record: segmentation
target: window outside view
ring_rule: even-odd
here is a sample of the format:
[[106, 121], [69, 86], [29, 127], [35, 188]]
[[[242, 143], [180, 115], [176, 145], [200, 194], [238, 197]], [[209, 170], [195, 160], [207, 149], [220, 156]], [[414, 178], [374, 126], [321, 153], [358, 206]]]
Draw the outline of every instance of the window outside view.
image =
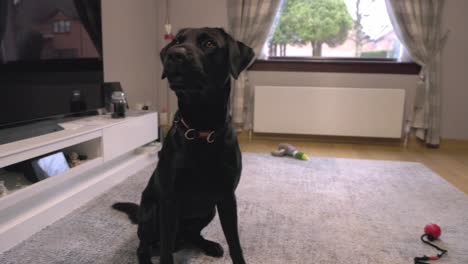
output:
[[400, 43], [394, 32], [386, 9], [385, 0], [286, 0], [278, 19], [275, 31], [271, 34], [270, 39], [266, 46], [266, 54], [270, 57], [316, 57], [339, 58], [397, 58], [400, 52]]

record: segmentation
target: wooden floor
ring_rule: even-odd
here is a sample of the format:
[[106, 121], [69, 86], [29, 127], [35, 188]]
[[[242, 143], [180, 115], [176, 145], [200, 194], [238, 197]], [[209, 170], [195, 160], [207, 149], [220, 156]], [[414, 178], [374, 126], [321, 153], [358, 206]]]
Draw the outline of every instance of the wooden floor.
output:
[[264, 136], [253, 135], [251, 140], [246, 133], [240, 133], [239, 138], [242, 151], [248, 152], [269, 153], [277, 148], [278, 143], [288, 143], [292, 144], [299, 150], [304, 152], [310, 157], [334, 157], [364, 159], [389, 160], [410, 161], [422, 163], [454, 185], [459, 189], [468, 194], [468, 141], [454, 140], [447, 140], [443, 141], [439, 149], [433, 149], [427, 148], [415, 139], [410, 141], [406, 148], [398, 143], [356, 143], [328, 143], [321, 140], [307, 138]]

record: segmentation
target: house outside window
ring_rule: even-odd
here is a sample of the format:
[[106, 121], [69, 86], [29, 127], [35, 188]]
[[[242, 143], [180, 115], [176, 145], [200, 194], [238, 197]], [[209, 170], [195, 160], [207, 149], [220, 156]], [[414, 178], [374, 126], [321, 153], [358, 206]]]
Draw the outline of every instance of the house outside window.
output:
[[265, 53], [270, 57], [295, 58], [351, 58], [355, 59], [360, 58], [394, 59], [399, 57], [401, 44], [396, 36], [386, 10], [385, 0], [285, 0], [283, 7], [278, 15], [275, 31], [271, 33], [270, 38], [265, 48]]

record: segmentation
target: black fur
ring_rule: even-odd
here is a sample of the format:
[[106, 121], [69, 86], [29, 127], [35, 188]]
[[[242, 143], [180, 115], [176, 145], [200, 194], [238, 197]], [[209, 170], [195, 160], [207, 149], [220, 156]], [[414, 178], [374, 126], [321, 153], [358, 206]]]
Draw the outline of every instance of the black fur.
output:
[[134, 224], [138, 224], [138, 220], [137, 216], [139, 208], [139, 207], [137, 204], [133, 203], [127, 203], [121, 202], [123, 203], [116, 203], [111, 206], [116, 210], [121, 211], [127, 214], [129, 218], [130, 221]]
[[[173, 264], [173, 251], [182, 246], [188, 244], [196, 246], [208, 255], [218, 257], [223, 256], [223, 249], [218, 243], [204, 239], [199, 232], [213, 220], [217, 209], [224, 233], [229, 246], [229, 251], [234, 264], [241, 264], [245, 263], [238, 235], [237, 210], [235, 191], [240, 179], [242, 164], [241, 155], [235, 130], [231, 124], [229, 112], [230, 76], [236, 78], [248, 65], [254, 55], [253, 50], [240, 42], [236, 41], [222, 29], [218, 28], [182, 29], [173, 41], [163, 48], [160, 55], [164, 68], [162, 78], [168, 78], [171, 89], [177, 94], [179, 110], [160, 151], [158, 165], [142, 194], [140, 206], [124, 203], [119, 203], [113, 206], [118, 210], [125, 211], [133, 222], [137, 219], [140, 242], [137, 252], [139, 263], [151, 263], [152, 248], [160, 249], [160, 264]], [[192, 140], [187, 139], [186, 135], [188, 128], [183, 123], [198, 131], [214, 131], [211, 144], [206, 137], [198, 137]]]

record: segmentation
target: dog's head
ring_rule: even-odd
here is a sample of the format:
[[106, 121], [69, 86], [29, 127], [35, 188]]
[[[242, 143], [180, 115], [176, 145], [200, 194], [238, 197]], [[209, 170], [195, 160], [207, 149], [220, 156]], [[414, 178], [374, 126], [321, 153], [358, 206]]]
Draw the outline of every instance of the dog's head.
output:
[[235, 40], [221, 28], [187, 28], [179, 31], [173, 40], [161, 50], [160, 55], [163, 66], [163, 71], [162, 78], [167, 77], [171, 88], [178, 94], [208, 93], [210, 90], [222, 88], [227, 81], [229, 81], [229, 75], [236, 79], [239, 75], [248, 65], [254, 56], [253, 50], [241, 42]]

